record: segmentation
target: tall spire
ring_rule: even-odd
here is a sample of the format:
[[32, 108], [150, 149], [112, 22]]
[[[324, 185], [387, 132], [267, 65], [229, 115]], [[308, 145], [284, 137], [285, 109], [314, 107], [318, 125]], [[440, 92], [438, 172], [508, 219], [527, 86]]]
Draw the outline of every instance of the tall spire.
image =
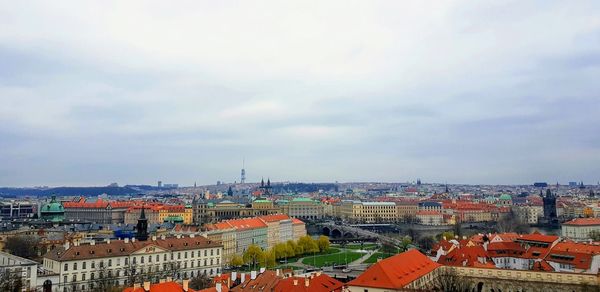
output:
[[140, 216], [140, 217], [136, 226], [136, 233], [135, 238], [140, 241], [146, 241], [148, 238], [148, 233], [147, 229], [148, 227], [148, 223], [145, 214], [145, 209], [143, 205], [142, 208]]

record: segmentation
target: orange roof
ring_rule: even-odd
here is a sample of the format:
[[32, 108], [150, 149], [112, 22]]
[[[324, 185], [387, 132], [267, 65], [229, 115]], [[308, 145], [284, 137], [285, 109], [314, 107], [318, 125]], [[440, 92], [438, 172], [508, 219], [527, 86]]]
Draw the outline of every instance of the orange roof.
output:
[[292, 222], [294, 225], [299, 224], [304, 224], [304, 222], [296, 218], [292, 218]]
[[[492, 261], [487, 254], [486, 250], [481, 246], [464, 246], [459, 248], [453, 249], [446, 255], [441, 256], [438, 262], [444, 265], [455, 266], [488, 266], [490, 262], [494, 266]], [[484, 261], [484, 263], [480, 262], [480, 259]]]
[[[314, 274], [307, 278], [301, 277], [290, 277], [279, 281], [274, 288], [273, 292], [320, 292], [341, 291], [342, 289], [343, 283], [325, 274], [315, 275]], [[306, 281], [308, 281], [308, 285], [306, 285]]]
[[291, 218], [287, 215], [283, 214], [275, 214], [271, 215], [268, 215], [257, 217], [266, 222], [273, 222], [285, 220], [289, 220]]
[[351, 286], [380, 288], [383, 289], [397, 289], [402, 288], [439, 267], [440, 264], [433, 262], [426, 256], [414, 249], [380, 261], [373, 265], [354, 280], [351, 281], [346, 285]]
[[[149, 292], [175, 292], [179, 291], [184, 292], [183, 287], [179, 284], [175, 282], [163, 282], [165, 283], [151, 284]], [[144, 288], [142, 287], [135, 288], [131, 287], [123, 289], [123, 292], [145, 292]], [[188, 289], [188, 292], [196, 292], [196, 290], [190, 289]]]
[[[217, 291], [216, 287], [209, 287], [211, 288], [201, 289], [203, 290], [198, 290], [198, 292], [217, 292]], [[227, 292], [229, 291], [229, 287], [226, 286], [228, 285], [222, 284], [221, 288], [221, 292]]]
[[227, 220], [226, 222], [233, 227], [237, 228], [238, 230], [242, 230], [260, 228], [267, 227], [267, 226], [263, 221], [258, 218], [245, 218], [243, 219], [239, 219]]
[[113, 208], [125, 208], [133, 206], [138, 202], [134, 201], [111, 201], [113, 202], [105, 201], [100, 198], [94, 202], [87, 202], [84, 197], [80, 197], [79, 201], [75, 202], [66, 202], [62, 203], [64, 208], [92, 208], [90, 209], [107, 208], [109, 205]]
[[522, 235], [515, 239], [515, 240], [528, 241], [537, 242], [548, 243], [552, 243], [559, 239], [559, 236], [551, 235], [546, 235], [538, 233], [531, 233], [533, 234], [528, 234]]
[[600, 225], [600, 218], [577, 218], [570, 221], [563, 223], [563, 225], [579, 226], [583, 226]]

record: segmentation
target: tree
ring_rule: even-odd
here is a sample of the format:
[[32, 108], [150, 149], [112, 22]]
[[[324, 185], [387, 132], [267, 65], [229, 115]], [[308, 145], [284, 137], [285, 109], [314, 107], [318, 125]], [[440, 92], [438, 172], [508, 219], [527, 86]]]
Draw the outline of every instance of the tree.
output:
[[15, 292], [19, 292], [22, 290], [23, 286], [20, 269], [16, 270], [12, 270], [8, 268], [0, 268], [0, 291]]
[[291, 249], [293, 252], [294, 256], [299, 256], [305, 253], [301, 246], [298, 245], [297, 242], [296, 242], [292, 240], [288, 240], [287, 243], [287, 244]]
[[189, 287], [195, 290], [200, 290], [212, 287], [212, 281], [207, 275], [200, 273], [197, 276], [192, 278], [189, 283]]
[[502, 217], [497, 221], [496, 226], [497, 231], [501, 233], [511, 232], [524, 233], [529, 233], [529, 229], [530, 229], [529, 225], [521, 221], [520, 217], [512, 210], [507, 215]]
[[275, 266], [276, 264], [275, 253], [272, 249], [264, 252], [263, 252], [260, 258], [260, 264], [262, 267], [271, 268]]
[[402, 239], [402, 240], [400, 244], [399, 249], [402, 251], [407, 251], [409, 246], [412, 244], [412, 239], [410, 237], [406, 236]]
[[434, 291], [457, 292], [470, 291], [472, 283], [468, 278], [459, 276], [452, 268], [448, 267], [443, 267], [437, 269], [430, 283], [431, 287], [429, 288]]
[[93, 277], [91, 276], [89, 282], [88, 280], [89, 286], [91, 291], [98, 292], [112, 291], [118, 286], [115, 282], [115, 279], [112, 274], [111, 275], [112, 271], [107, 271], [106, 266], [102, 265], [98, 265], [93, 273]]
[[440, 241], [445, 238], [446, 240], [450, 240], [455, 238], [454, 233], [455, 232], [450, 231], [446, 231], [437, 235], [436, 236], [436, 240], [439, 241]]
[[235, 267], [239, 267], [243, 265], [244, 263], [244, 261], [242, 257], [238, 255], [233, 255], [231, 259], [230, 260], [230, 266]]
[[273, 247], [273, 250], [275, 254], [276, 259], [278, 259], [285, 258], [287, 255], [287, 244], [282, 242], [277, 244]]
[[330, 247], [330, 242], [328, 237], [326, 236], [321, 235], [318, 239], [317, 242], [318, 247], [321, 252], [327, 251]]
[[9, 237], [6, 241], [5, 247], [11, 254], [22, 257], [30, 259], [35, 259], [38, 257], [39, 239], [37, 236], [28, 235], [24, 236], [19, 236]]
[[302, 246], [303, 253], [314, 253], [319, 252], [319, 247], [318, 245], [312, 237], [308, 235], [305, 235], [298, 240], [298, 246]]
[[255, 244], [251, 244], [246, 250], [243, 255], [243, 259], [244, 263], [252, 265], [254, 268], [258, 264], [260, 260], [263, 255], [263, 250], [257, 245]]
[[430, 250], [433, 246], [435, 242], [435, 240], [430, 236], [423, 236], [425, 237], [421, 237], [418, 241], [418, 245], [424, 250]]

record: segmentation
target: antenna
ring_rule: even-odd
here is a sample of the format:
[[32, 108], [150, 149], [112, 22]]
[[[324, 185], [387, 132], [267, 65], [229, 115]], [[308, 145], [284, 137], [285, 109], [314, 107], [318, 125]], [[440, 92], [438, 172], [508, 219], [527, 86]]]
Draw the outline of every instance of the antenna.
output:
[[245, 164], [245, 158], [243, 158], [243, 165], [241, 171], [241, 176], [240, 183], [243, 184], [244, 184], [246, 179]]

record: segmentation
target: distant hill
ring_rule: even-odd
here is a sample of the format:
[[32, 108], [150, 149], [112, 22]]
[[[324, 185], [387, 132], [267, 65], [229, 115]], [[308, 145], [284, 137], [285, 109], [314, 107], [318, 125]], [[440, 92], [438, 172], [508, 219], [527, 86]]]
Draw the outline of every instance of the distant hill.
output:
[[0, 196], [7, 197], [36, 196], [48, 196], [52, 195], [63, 196], [77, 196], [81, 195], [90, 196], [96, 196], [105, 193], [109, 195], [124, 195], [137, 194], [144, 191], [134, 187], [124, 186], [126, 187], [106, 187], [60, 187], [43, 189], [29, 188], [0, 188]]

